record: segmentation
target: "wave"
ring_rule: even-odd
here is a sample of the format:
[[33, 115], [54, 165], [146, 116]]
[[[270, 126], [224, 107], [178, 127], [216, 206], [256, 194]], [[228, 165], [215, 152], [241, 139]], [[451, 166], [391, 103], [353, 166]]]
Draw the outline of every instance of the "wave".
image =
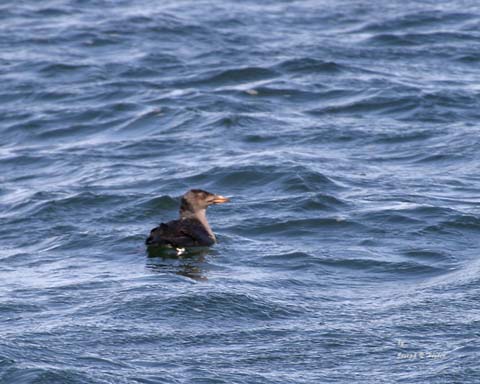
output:
[[406, 13], [393, 17], [387, 17], [382, 20], [377, 20], [367, 23], [354, 32], [361, 33], [369, 32], [376, 33], [386, 31], [396, 31], [420, 29], [444, 28], [446, 25], [451, 26], [469, 21], [475, 18], [475, 17], [472, 13], [450, 12], [432, 9], [432, 10], [410, 13]]
[[450, 122], [458, 120], [461, 116], [463, 120], [476, 118], [476, 112], [470, 108], [475, 104], [474, 94], [468, 93], [459, 93], [446, 90], [435, 93], [411, 93], [411, 91], [399, 91], [391, 87], [375, 95], [366, 95], [361, 97], [357, 97], [352, 101], [348, 100], [344, 101], [340, 100], [323, 106], [305, 111], [306, 113], [320, 117], [331, 115], [359, 115], [363, 113], [393, 117], [397, 119], [405, 121], [440, 122]]
[[[285, 319], [299, 314], [299, 311], [290, 306], [285, 306], [277, 302], [272, 301], [265, 297], [261, 297], [258, 295], [232, 292], [214, 292], [210, 291], [200, 295], [195, 293], [186, 293], [178, 295], [170, 295], [166, 297], [160, 297], [156, 295], [147, 295], [143, 294], [141, 300], [135, 299], [122, 300], [124, 309], [117, 314], [123, 317], [128, 316], [136, 316], [136, 313], [144, 313], [146, 308], [163, 308], [162, 313], [155, 312], [150, 315], [158, 320], [158, 315], [162, 318], [167, 318], [172, 315], [189, 318], [204, 318], [229, 319], [235, 318], [240, 319], [260, 320], [277, 319]], [[112, 311], [116, 314], [119, 308], [113, 308]]]
[[303, 72], [309, 73], [311, 72], [316, 74], [321, 73], [332, 74], [339, 73], [346, 70], [350, 68], [342, 64], [331, 61], [325, 61], [317, 59], [310, 57], [304, 57], [293, 59], [285, 60], [274, 66], [274, 69], [284, 72], [296, 74], [305, 73]]

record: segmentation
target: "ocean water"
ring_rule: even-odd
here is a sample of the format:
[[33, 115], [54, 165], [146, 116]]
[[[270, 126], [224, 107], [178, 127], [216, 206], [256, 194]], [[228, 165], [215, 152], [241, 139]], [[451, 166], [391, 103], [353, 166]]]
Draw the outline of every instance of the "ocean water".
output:
[[[253, 383], [480, 383], [480, 333], [480, 4], [476, 1], [385, 1], [345, 0], [293, 1], [5, 0], [0, 7], [0, 384]], [[148, 232], [160, 222], [176, 219], [180, 196], [194, 187], [231, 197], [231, 203], [209, 208], [209, 221], [220, 242], [208, 252], [178, 257], [149, 257], [143, 244]]]

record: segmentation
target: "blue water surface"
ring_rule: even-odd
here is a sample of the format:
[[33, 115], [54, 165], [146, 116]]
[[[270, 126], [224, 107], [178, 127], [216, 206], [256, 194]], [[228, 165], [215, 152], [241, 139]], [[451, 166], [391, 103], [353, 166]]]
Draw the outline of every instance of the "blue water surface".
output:
[[[0, 9], [0, 384], [254, 383], [480, 383], [480, 282], [479, 236], [480, 232], [480, 4], [474, 0], [430, 1], [300, 0], [296, 1], [4, 0]], [[231, 197], [231, 203], [209, 209], [209, 220], [220, 242], [210, 251], [176, 257], [149, 257], [143, 244], [148, 232], [160, 222], [176, 219], [180, 196], [194, 187]]]

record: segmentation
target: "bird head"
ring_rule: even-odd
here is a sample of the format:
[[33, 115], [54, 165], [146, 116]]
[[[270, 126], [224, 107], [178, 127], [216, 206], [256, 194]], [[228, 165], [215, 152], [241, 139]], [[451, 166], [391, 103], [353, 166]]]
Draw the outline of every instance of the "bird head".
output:
[[230, 199], [226, 197], [219, 195], [213, 194], [209, 192], [199, 189], [191, 189], [186, 193], [182, 196], [180, 209], [180, 213], [195, 213], [204, 210], [211, 205], [224, 203], [230, 201]]

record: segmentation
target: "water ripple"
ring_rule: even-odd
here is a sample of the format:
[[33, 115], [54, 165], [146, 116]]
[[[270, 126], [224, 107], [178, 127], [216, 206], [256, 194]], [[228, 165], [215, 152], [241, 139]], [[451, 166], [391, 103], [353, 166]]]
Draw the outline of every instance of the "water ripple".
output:
[[[480, 225], [478, 161], [479, 79], [478, 71], [480, 11], [473, 0], [446, 2], [278, 2], [175, 2], [47, 0], [40, 4], [23, 1], [0, 5], [0, 81], [0, 221], [0, 321], [0, 383], [169, 383], [200, 382], [257, 383], [376, 382], [379, 376], [393, 381], [478, 383], [475, 331], [478, 327], [478, 236]], [[178, 217], [179, 198], [190, 188], [202, 188], [231, 197], [231, 202], [208, 209], [209, 222], [219, 241], [214, 247], [180, 255], [145, 251], [144, 239], [152, 227]]]

